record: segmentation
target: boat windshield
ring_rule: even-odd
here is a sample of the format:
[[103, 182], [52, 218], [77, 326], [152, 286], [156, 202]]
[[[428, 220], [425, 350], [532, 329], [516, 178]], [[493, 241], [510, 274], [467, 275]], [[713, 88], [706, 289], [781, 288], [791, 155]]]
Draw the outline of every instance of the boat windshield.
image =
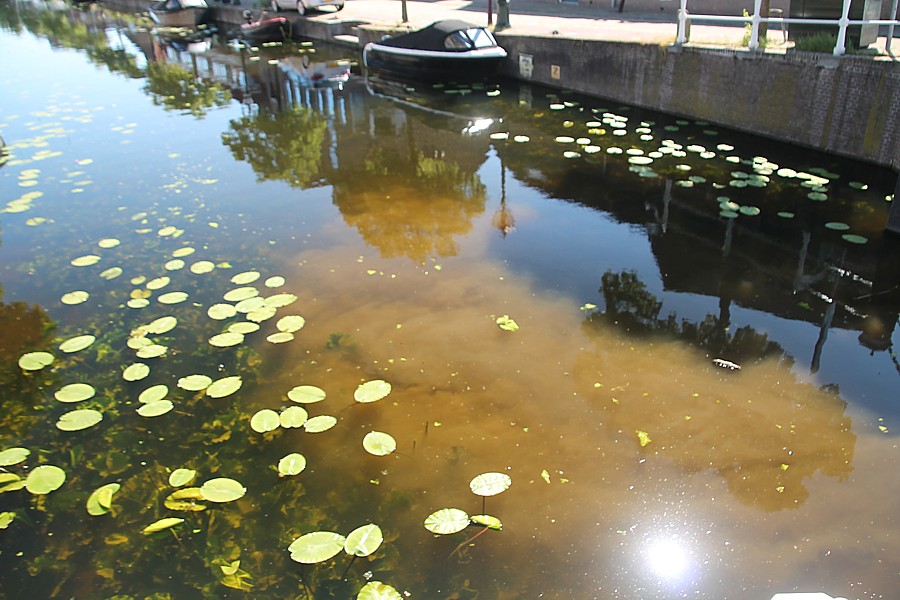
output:
[[483, 28], [471, 28], [471, 29], [456, 31], [446, 37], [444, 42], [445, 46], [448, 50], [454, 50], [458, 51], [495, 46], [496, 42], [489, 31]]

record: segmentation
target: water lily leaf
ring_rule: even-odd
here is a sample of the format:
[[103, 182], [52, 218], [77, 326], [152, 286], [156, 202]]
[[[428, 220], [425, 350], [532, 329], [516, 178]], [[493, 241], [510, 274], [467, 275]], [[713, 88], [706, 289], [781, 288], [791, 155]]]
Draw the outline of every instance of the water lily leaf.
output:
[[637, 436], [641, 447], [648, 445], [652, 441], [649, 435], [646, 431], [638, 430], [634, 430]]
[[143, 363], [133, 363], [127, 367], [123, 372], [123, 379], [132, 382], [146, 378], [150, 372], [150, 367]]
[[478, 475], [470, 481], [470, 490], [477, 495], [482, 496], [492, 496], [501, 493], [509, 488], [511, 484], [511, 478], [503, 473], [489, 472]]
[[191, 247], [184, 247], [176, 250], [172, 253], [172, 257], [177, 258], [182, 258], [190, 255], [194, 253], [195, 249]]
[[241, 344], [244, 340], [244, 335], [240, 333], [235, 333], [230, 331], [215, 335], [209, 339], [209, 344], [216, 347], [229, 347]]
[[225, 397], [237, 391], [242, 385], [242, 381], [241, 376], [228, 376], [215, 381], [206, 388], [206, 394], [213, 398], [220, 398]]
[[367, 433], [363, 440], [363, 446], [366, 451], [376, 456], [384, 456], [389, 454], [396, 450], [397, 445], [395, 439], [390, 435], [386, 433], [375, 431]]
[[97, 392], [91, 385], [83, 383], [75, 383], [66, 385], [55, 393], [54, 396], [58, 401], [66, 403], [71, 403], [80, 402], [92, 398]]
[[250, 313], [266, 306], [265, 301], [262, 297], [258, 296], [239, 301], [235, 306], [236, 311], [245, 314]]
[[369, 403], [377, 401], [389, 395], [392, 389], [391, 384], [383, 380], [371, 380], [358, 386], [354, 393], [354, 399], [360, 403]]
[[167, 276], [162, 276], [153, 279], [147, 282], [146, 288], [153, 291], [158, 290], [166, 286], [171, 282], [171, 278]]
[[250, 421], [250, 425], [253, 430], [259, 433], [264, 433], [272, 431], [280, 427], [280, 420], [279, 415], [276, 411], [269, 409], [262, 409], [253, 415]]
[[267, 336], [266, 340], [274, 344], [286, 343], [292, 341], [294, 337], [293, 333], [283, 332], [279, 332]]
[[181, 291], [173, 291], [159, 296], [157, 300], [159, 303], [168, 305], [177, 304], [183, 302], [188, 299], [188, 293]]
[[201, 391], [206, 389], [212, 383], [212, 379], [206, 375], [194, 374], [179, 379], [177, 385], [180, 388], [189, 391]]
[[259, 290], [254, 287], [241, 287], [228, 291], [222, 298], [228, 302], [239, 302], [259, 295]]
[[362, 557], [369, 556], [379, 548], [383, 541], [383, 533], [379, 526], [372, 524], [367, 524], [356, 529], [349, 534], [346, 539], [344, 545], [345, 552], [350, 555]]
[[113, 238], [105, 238], [98, 241], [98, 247], [105, 249], [111, 249], [121, 244], [120, 240]]
[[77, 267], [90, 266], [95, 264], [101, 260], [101, 257], [96, 255], [83, 255], [85, 256], [78, 257], [72, 260], [70, 264]]
[[184, 522], [183, 518], [168, 517], [159, 520], [146, 527], [142, 531], [143, 534], [147, 535], [168, 529], [178, 525]]
[[272, 308], [280, 308], [285, 307], [293, 303], [298, 299], [296, 295], [289, 293], [279, 293], [265, 299], [266, 305]]
[[503, 315], [496, 318], [496, 322], [499, 327], [504, 330], [509, 331], [517, 331], [519, 328], [518, 324], [511, 318], [507, 315]]
[[749, 216], [758, 216], [760, 213], [760, 208], [753, 206], [741, 206], [739, 210], [740, 213]]
[[402, 600], [402, 596], [396, 589], [389, 585], [375, 580], [368, 582], [360, 591], [355, 600]]
[[75, 305], [80, 304], [84, 302], [89, 298], [89, 292], [78, 290], [80, 291], [75, 291], [64, 294], [61, 298], [61, 303], [68, 305]]
[[183, 269], [185, 265], [185, 261], [180, 259], [174, 259], [169, 261], [164, 264], [164, 269], [168, 271], [175, 271]]
[[165, 507], [171, 510], [199, 512], [208, 509], [207, 505], [203, 503], [204, 497], [199, 487], [191, 487], [178, 490], [172, 493], [165, 499], [164, 503]]
[[136, 355], [139, 358], [148, 359], [161, 357], [168, 351], [168, 347], [160, 344], [154, 344], [151, 342], [150, 344], [144, 345], [137, 350]]
[[233, 276], [231, 279], [232, 283], [243, 286], [254, 282], [255, 281], [260, 278], [261, 274], [257, 271], [246, 271]]
[[25, 488], [31, 493], [37, 495], [42, 495], [47, 494], [60, 488], [66, 480], [66, 474], [64, 470], [54, 465], [41, 465], [32, 470], [27, 477], [25, 481]]
[[849, 229], [849, 225], [845, 223], [841, 222], [829, 222], [825, 224], [826, 228], [837, 231], [845, 231]]
[[0, 493], [15, 491], [25, 488], [26, 480], [22, 478], [14, 473], [0, 472]]
[[164, 334], [174, 329], [178, 322], [177, 318], [173, 316], [165, 316], [157, 319], [145, 326], [145, 331], [149, 334], [154, 334], [159, 335]]
[[54, 356], [47, 352], [40, 351], [36, 352], [30, 352], [23, 355], [19, 359], [18, 364], [24, 371], [34, 371], [39, 370], [53, 363], [54, 359]]
[[11, 524], [14, 519], [16, 515], [14, 512], [9, 511], [0, 512], [0, 529], [5, 529]]
[[13, 447], [0, 451], [0, 467], [12, 466], [23, 462], [30, 454], [30, 449], [19, 447]]
[[195, 274], [205, 274], [211, 272], [215, 269], [215, 264], [210, 261], [202, 260], [203, 261], [198, 261], [192, 264], [190, 268], [190, 271]]
[[150, 305], [149, 300], [142, 298], [131, 298], [126, 304], [129, 308], [136, 309], [144, 308]]
[[103, 416], [99, 411], [91, 409], [81, 409], [68, 412], [60, 416], [56, 424], [57, 428], [63, 431], [70, 431], [68, 432], [79, 431], [94, 426], [102, 420]]
[[342, 551], [347, 538], [337, 533], [326, 531], [318, 531], [301, 536], [294, 540], [288, 547], [292, 560], [306, 564], [315, 564], [330, 559]]
[[220, 503], [228, 502], [236, 500], [244, 496], [247, 490], [243, 485], [234, 479], [226, 478], [214, 478], [204, 483], [201, 487], [201, 491], [203, 498], [209, 501]]
[[264, 306], [247, 314], [247, 320], [258, 323], [270, 319], [276, 314], [276, 308], [268, 306]]
[[144, 403], [149, 403], [158, 401], [164, 399], [168, 392], [168, 386], [163, 384], [159, 384], [150, 387], [141, 392], [138, 398], [139, 402]]
[[218, 320], [222, 320], [230, 318], [236, 315], [237, 311], [233, 304], [218, 303], [209, 307], [207, 314], [211, 319]]
[[865, 237], [860, 235], [852, 234], [844, 234], [841, 238], [850, 243], [857, 244], [866, 244], [869, 240]]
[[271, 288], [275, 288], [283, 286], [286, 282], [285, 278], [280, 276], [274, 276], [267, 279], [264, 284], [267, 287]]
[[189, 483], [193, 480], [196, 475], [196, 471], [192, 469], [182, 468], [176, 468], [170, 475], [168, 479], [169, 485], [176, 487], [180, 487]]
[[96, 337], [92, 335], [81, 335], [69, 339], [63, 342], [59, 346], [59, 350], [66, 353], [73, 353], [84, 349], [92, 345], [96, 341]]
[[292, 453], [279, 460], [278, 467], [279, 476], [291, 476], [296, 475], [303, 471], [306, 468], [307, 462], [306, 458], [300, 453]]
[[305, 324], [305, 320], [302, 316], [296, 315], [290, 315], [281, 318], [277, 321], [276, 326], [277, 329], [282, 332], [293, 333], [303, 328]]
[[299, 406], [291, 406], [282, 411], [278, 417], [282, 428], [298, 428], [303, 426], [308, 419], [308, 414], [306, 410]]
[[141, 416], [149, 418], [159, 416], [170, 412], [174, 407], [173, 403], [168, 400], [158, 400], [144, 404], [135, 411]]
[[337, 420], [335, 417], [328, 415], [321, 415], [319, 416], [313, 417], [307, 420], [303, 427], [307, 433], [317, 433], [326, 431], [337, 424]]
[[470, 518], [472, 523], [487, 527], [493, 530], [500, 531], [502, 528], [502, 522], [496, 517], [489, 515], [475, 515]]
[[320, 388], [310, 385], [301, 385], [293, 388], [287, 393], [288, 398], [294, 402], [302, 404], [315, 403], [324, 400], [326, 396], [326, 392]]
[[109, 483], [92, 492], [86, 503], [86, 511], [92, 516], [100, 516], [108, 513], [111, 505], [113, 495], [121, 488], [120, 484], [116, 483]]
[[442, 535], [453, 534], [463, 530], [470, 524], [469, 516], [464, 511], [454, 508], [445, 508], [434, 512], [426, 518], [424, 525], [427, 530], [433, 533]]

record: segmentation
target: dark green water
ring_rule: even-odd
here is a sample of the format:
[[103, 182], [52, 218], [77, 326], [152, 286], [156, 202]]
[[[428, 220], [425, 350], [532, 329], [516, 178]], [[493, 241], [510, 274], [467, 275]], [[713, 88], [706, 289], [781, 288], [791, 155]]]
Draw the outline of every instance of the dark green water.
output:
[[[316, 85], [317, 77], [342, 74], [348, 51], [305, 44], [243, 51], [218, 38], [192, 46], [155, 37], [138, 21], [95, 8], [82, 12], [2, 2], [0, 44], [9, 59], [0, 72], [0, 133], [7, 144], [0, 172], [0, 371], [3, 392], [0, 422], [0, 598], [355, 598], [368, 580], [384, 582], [411, 598], [764, 598], [787, 591], [823, 591], [848, 598], [893, 598], [900, 587], [900, 481], [896, 479], [899, 369], [892, 343], [900, 307], [897, 241], [882, 236], [895, 176], [886, 171], [694, 122], [531, 86], [428, 91], [362, 77]], [[365, 524], [378, 524], [385, 541], [368, 555], [353, 559], [343, 550], [315, 565], [292, 561], [289, 544], [307, 534], [326, 530], [344, 537]], [[501, 532], [473, 525], [457, 533], [435, 536], [422, 523], [443, 507], [500, 518]], [[260, 425], [292, 405], [335, 421], [328, 430]], [[470, 480], [487, 471], [509, 475], [510, 489], [484, 500], [469, 490]], [[379, 457], [362, 446], [370, 431], [389, 433], [397, 450]], [[390, 394], [374, 402], [355, 401], [360, 384], [390, 383]], [[85, 509], [93, 491], [112, 482], [121, 487], [94, 512]], [[45, 494], [37, 467], [53, 465], [66, 474]], [[22, 368], [19, 359], [32, 352], [49, 352], [53, 363], [40, 369]], [[300, 474], [279, 473], [279, 461], [296, 452], [307, 460]], [[72, 411], [102, 420], [77, 431], [61, 430]], [[59, 392], [74, 383], [88, 384], [94, 395], [75, 403]], [[215, 482], [237, 481], [239, 498], [216, 502]], [[296, 386], [315, 386], [325, 399], [297, 403]], [[187, 505], [165, 505], [173, 491], [194, 487]], [[197, 388], [183, 379], [193, 374], [223, 383]], [[196, 471], [189, 484], [169, 479], [178, 468]], [[144, 534], [145, 527], [170, 517], [170, 528]]]

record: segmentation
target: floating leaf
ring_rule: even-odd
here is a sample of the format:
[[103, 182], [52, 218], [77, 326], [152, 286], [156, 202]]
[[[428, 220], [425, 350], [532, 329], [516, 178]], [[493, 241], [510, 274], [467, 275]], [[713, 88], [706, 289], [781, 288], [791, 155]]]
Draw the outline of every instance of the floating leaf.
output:
[[258, 324], [244, 321], [230, 324], [227, 329], [229, 332], [238, 333], [245, 335], [252, 333], [259, 330], [260, 326]]
[[292, 388], [287, 394], [288, 398], [294, 402], [302, 404], [306, 404], [315, 403], [324, 400], [326, 396], [326, 392], [320, 388], [310, 385], [302, 385]]
[[143, 534], [147, 535], [168, 529], [178, 525], [184, 522], [183, 518], [168, 517], [159, 520], [146, 527], [142, 531]]
[[169, 261], [164, 264], [164, 269], [168, 271], [174, 271], [183, 269], [185, 265], [185, 261], [178, 259], [174, 259]]
[[397, 445], [395, 439], [390, 435], [386, 433], [376, 431], [372, 431], [365, 435], [363, 441], [363, 446], [366, 451], [376, 456], [384, 456], [389, 454], [396, 450]]
[[193, 263], [190, 268], [190, 271], [195, 274], [205, 274], [210, 272], [215, 269], [215, 264], [209, 261], [204, 260]]
[[159, 416], [170, 412], [174, 407], [173, 403], [168, 400], [159, 400], [144, 404], [135, 411], [141, 416], [149, 418]]
[[279, 415], [276, 411], [269, 409], [262, 409], [253, 415], [250, 421], [250, 425], [253, 430], [259, 433], [264, 433], [272, 431], [280, 427], [280, 420]]
[[66, 403], [71, 403], [80, 402], [92, 398], [97, 392], [91, 385], [83, 383], [75, 383], [66, 385], [55, 393], [54, 396], [58, 401]]
[[183, 302], [188, 298], [188, 294], [186, 292], [178, 291], [174, 291], [162, 295], [158, 297], [158, 302], [165, 305], [177, 304]]
[[56, 427], [61, 430], [70, 432], [83, 430], [93, 426], [100, 422], [104, 416], [99, 411], [91, 409], [79, 409], [61, 415], [56, 423]]
[[222, 298], [228, 302], [239, 302], [259, 295], [259, 290], [254, 287], [241, 287], [228, 291]]
[[270, 319], [276, 314], [276, 308], [267, 306], [264, 306], [247, 314], [247, 320], [258, 323]]
[[255, 297], [240, 301], [235, 306], [236, 311], [245, 314], [247, 314], [266, 306], [265, 301], [261, 296], [257, 296]]
[[304, 427], [305, 431], [309, 433], [316, 433], [323, 432], [335, 426], [338, 420], [334, 417], [329, 415], [321, 415], [309, 419], [305, 422]]
[[470, 490], [477, 495], [482, 496], [492, 496], [501, 493], [510, 487], [511, 483], [511, 478], [507, 475], [503, 473], [493, 472], [489, 472], [478, 475], [470, 481]]
[[640, 443], [641, 447], [648, 445], [652, 441], [649, 435], [646, 431], [636, 430], [635, 432], [637, 436]]
[[0, 451], [0, 467], [12, 466], [23, 462], [30, 454], [30, 450], [20, 447], [13, 447]]
[[845, 223], [841, 222], [829, 222], [825, 224], [826, 228], [837, 231], [845, 231], [849, 229], [849, 225]]
[[445, 508], [436, 511], [427, 517], [424, 523], [424, 527], [429, 531], [433, 533], [442, 535], [453, 534], [463, 530], [471, 523], [467, 513], [459, 509], [453, 508]]
[[296, 315], [290, 315], [281, 318], [277, 321], [276, 326], [277, 329], [282, 332], [293, 333], [303, 328], [305, 324], [305, 320], [302, 316]]
[[167, 276], [163, 276], [152, 279], [146, 283], [146, 288], [153, 291], [158, 290], [166, 286], [171, 282], [171, 278]]
[[95, 264], [101, 260], [101, 257], [96, 255], [86, 255], [73, 259], [70, 264], [77, 267], [90, 266]]
[[30, 352], [23, 355], [19, 359], [18, 364], [24, 371], [34, 371], [39, 370], [53, 363], [54, 359], [54, 356], [47, 352], [40, 351], [36, 352]]
[[207, 505], [201, 502], [204, 498], [200, 487], [191, 487], [178, 490], [172, 493], [165, 499], [164, 503], [165, 507], [171, 510], [199, 512], [207, 509]]
[[158, 401], [164, 399], [168, 392], [168, 386], [163, 384], [159, 384], [150, 387], [141, 392], [138, 398], [139, 402], [144, 403], [149, 403]]
[[841, 238], [848, 242], [855, 244], [865, 244], [869, 241], [866, 237], [860, 235], [852, 234], [844, 234]]
[[91, 494], [86, 502], [86, 511], [92, 516], [100, 516], [108, 513], [111, 506], [112, 496], [122, 487], [117, 483], [109, 483], [97, 489]]
[[167, 351], [169, 347], [162, 345], [152, 343], [144, 345], [137, 350], [136, 355], [139, 358], [148, 359], [162, 357]]
[[14, 512], [6, 511], [0, 513], [0, 529], [5, 529], [11, 524], [14, 519], [16, 515]]
[[81, 335], [69, 339], [63, 342], [59, 346], [59, 350], [66, 353], [73, 353], [84, 349], [92, 345], [96, 341], [96, 337], [92, 335]]
[[237, 285], [246, 285], [252, 283], [260, 278], [261, 274], [256, 271], [247, 271], [236, 275], [231, 278], [231, 282]]
[[235, 306], [231, 304], [219, 303], [209, 307], [207, 314], [211, 319], [218, 320], [223, 320], [235, 316], [237, 313]]
[[228, 376], [215, 381], [206, 388], [206, 394], [213, 398], [221, 398], [229, 395], [237, 391], [242, 385], [242, 380], [240, 376]]
[[66, 480], [66, 475], [64, 470], [54, 465], [42, 465], [35, 468], [30, 472], [25, 481], [25, 488], [31, 493], [37, 495], [43, 495], [54, 491], [60, 488]]
[[489, 515], [474, 515], [470, 518], [472, 523], [487, 527], [493, 530], [500, 531], [502, 528], [502, 522], [496, 517]]
[[402, 600], [403, 596], [393, 587], [378, 581], [369, 581], [360, 591], [355, 600]]
[[760, 208], [753, 206], [741, 206], [739, 210], [740, 213], [749, 216], [756, 216], [760, 214]]
[[98, 247], [105, 249], [113, 248], [120, 245], [120, 240], [113, 238], [105, 238], [98, 241]]
[[285, 307], [293, 303], [298, 299], [296, 295], [289, 293], [281, 293], [268, 297], [265, 301], [266, 305], [272, 308], [280, 308]]
[[196, 475], [196, 471], [192, 469], [182, 468], [176, 468], [170, 475], [168, 479], [169, 485], [176, 487], [180, 487], [192, 481]]
[[519, 328], [518, 324], [511, 318], [507, 315], [502, 315], [496, 319], [496, 324], [502, 329], [508, 331], [517, 331]]
[[244, 340], [244, 335], [240, 333], [235, 333], [230, 331], [215, 335], [209, 339], [209, 344], [216, 347], [229, 347], [241, 344]]
[[371, 380], [358, 386], [354, 393], [354, 399], [360, 403], [369, 403], [377, 401], [389, 395], [392, 389], [391, 384], [383, 380]]
[[127, 367], [123, 372], [123, 379], [131, 382], [141, 380], [147, 377], [150, 372], [150, 367], [143, 363], [133, 363]]
[[15, 491], [17, 491], [24, 488], [26, 481], [16, 474], [5, 472], [0, 472], [0, 493]]
[[291, 476], [296, 475], [303, 471], [308, 463], [306, 459], [301, 453], [292, 453], [282, 458], [278, 464], [278, 471], [280, 476]]
[[338, 533], [326, 531], [318, 531], [301, 536], [294, 540], [288, 547], [292, 560], [306, 564], [315, 564], [332, 558], [343, 550], [346, 538]]
[[219, 503], [234, 501], [244, 496], [246, 492], [246, 488], [236, 480], [228, 478], [215, 478], [208, 481], [201, 486], [201, 493], [206, 500]]
[[283, 286], [286, 282], [285, 278], [280, 276], [274, 276], [267, 279], [264, 284], [267, 287], [271, 288], [275, 288]]
[[68, 305], [76, 305], [85, 302], [89, 297], [89, 293], [85, 291], [79, 291], [75, 291], [64, 294], [61, 298], [61, 303]]
[[379, 548], [383, 541], [383, 533], [379, 526], [372, 524], [368, 524], [360, 527], [351, 532], [347, 537], [344, 544], [344, 549], [347, 554], [354, 556], [364, 557], [372, 554]]
[[157, 319], [145, 326], [146, 333], [159, 335], [164, 334], [174, 329], [178, 321], [176, 317], [172, 316], [165, 316]]
[[194, 253], [195, 249], [191, 247], [184, 247], [176, 250], [172, 253], [172, 257], [177, 258], [182, 258], [190, 255]]
[[179, 388], [189, 391], [201, 391], [207, 389], [212, 382], [211, 378], [205, 375], [198, 374], [194, 374], [179, 379], [177, 384]]

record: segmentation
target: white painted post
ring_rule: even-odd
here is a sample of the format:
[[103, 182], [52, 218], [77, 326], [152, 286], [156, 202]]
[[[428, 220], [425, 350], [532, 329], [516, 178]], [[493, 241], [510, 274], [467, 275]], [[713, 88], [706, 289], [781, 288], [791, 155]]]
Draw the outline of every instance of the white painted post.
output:
[[[759, 45], [758, 39], [760, 18], [761, 0], [754, 0], [754, 12], [752, 16], [752, 24], [750, 38], [748, 45], [749, 50], [756, 50]], [[844, 0], [848, 3], [851, 0]]]
[[836, 44], [833, 53], [834, 56], [842, 56], [846, 50], [846, 37], [847, 27], [849, 23], [849, 12], [851, 0], [843, 0], [842, 15], [839, 21], [839, 29]]
[[675, 44], [677, 45], [682, 45], [687, 41], [686, 36], [687, 6], [687, 0], [680, 0], [680, 6], [677, 17], [678, 21], [678, 26]]

